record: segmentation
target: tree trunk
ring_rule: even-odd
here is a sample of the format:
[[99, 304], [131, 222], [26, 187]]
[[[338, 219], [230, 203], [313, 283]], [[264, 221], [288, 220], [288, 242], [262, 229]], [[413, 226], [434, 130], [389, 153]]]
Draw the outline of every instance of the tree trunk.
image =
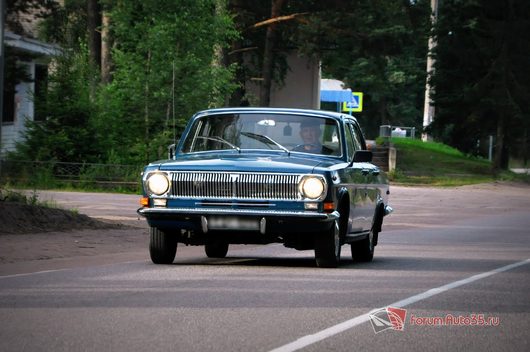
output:
[[[276, 34], [276, 24], [273, 23], [268, 26], [266, 33], [264, 53], [263, 58], [262, 77], [263, 79], [260, 92], [260, 106], [269, 106], [273, 72], [274, 60], [274, 49], [277, 41]], [[272, 0], [271, 13], [271, 18], [274, 18], [280, 15], [282, 7], [286, 0]]]
[[[243, 38], [238, 38], [231, 43], [230, 52], [224, 55], [224, 64], [226, 68], [233, 64], [236, 64], [235, 73], [235, 79], [238, 86], [232, 93], [227, 100], [227, 106], [247, 106], [249, 105], [248, 101], [245, 101], [246, 90], [245, 88], [247, 79], [246, 75], [244, 57], [244, 53], [245, 49], [243, 45]], [[245, 4], [243, 0], [231, 0], [228, 4], [228, 11], [234, 15], [234, 21], [237, 30], [241, 32], [244, 31], [243, 21]]]
[[507, 161], [506, 163], [507, 158], [506, 153], [507, 153], [507, 149], [505, 145], [505, 116], [502, 112], [497, 124], [497, 130], [495, 147], [495, 151], [493, 163], [493, 168], [496, 172], [507, 168]]
[[87, 24], [88, 44], [90, 63], [93, 69], [96, 69], [99, 64], [101, 60], [101, 36], [98, 29], [101, 24], [101, 15], [99, 7], [97, 0], [87, 0]]
[[381, 125], [389, 125], [391, 124], [388, 118], [387, 111], [387, 100], [383, 97], [381, 97], [379, 102], [377, 104], [377, 110], [378, 114], [380, 117]]
[[230, 64], [236, 63], [235, 79], [238, 85], [238, 86], [232, 93], [228, 100], [228, 106], [247, 106], [249, 105], [248, 101], [245, 101], [245, 96], [246, 92], [245, 88], [246, 80], [245, 65], [243, 55], [243, 53], [239, 51], [242, 49], [242, 44], [241, 40], [236, 40], [231, 47], [232, 54], [225, 55], [226, 64], [227, 68]]
[[144, 125], [145, 129], [144, 131], [145, 153], [145, 162], [149, 162], [150, 137], [150, 126], [149, 128], [150, 120], [150, 111], [149, 109], [150, 91], [149, 79], [150, 75], [151, 52], [149, 49], [148, 53], [146, 70], [145, 75], [144, 97], [145, 99], [144, 104]]
[[111, 55], [112, 39], [110, 35], [109, 29], [110, 23], [110, 18], [107, 12], [103, 10], [102, 15], [101, 43], [101, 79], [102, 83], [107, 84], [111, 82], [111, 66], [112, 64], [111, 59]]

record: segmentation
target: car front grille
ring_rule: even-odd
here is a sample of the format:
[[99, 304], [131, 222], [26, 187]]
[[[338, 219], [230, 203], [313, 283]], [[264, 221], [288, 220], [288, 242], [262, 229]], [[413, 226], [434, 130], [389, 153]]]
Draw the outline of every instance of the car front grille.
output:
[[171, 175], [172, 184], [170, 194], [175, 197], [189, 198], [220, 199], [261, 200], [296, 200], [301, 199], [298, 189], [298, 184], [302, 175], [296, 174], [248, 173], [195, 172], [172, 172]]

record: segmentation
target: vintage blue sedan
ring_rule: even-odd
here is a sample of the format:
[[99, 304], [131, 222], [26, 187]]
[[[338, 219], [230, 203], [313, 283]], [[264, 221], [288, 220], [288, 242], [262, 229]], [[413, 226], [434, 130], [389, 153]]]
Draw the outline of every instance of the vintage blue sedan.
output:
[[355, 261], [371, 261], [385, 215], [393, 211], [388, 204], [389, 185], [386, 175], [372, 163], [372, 153], [366, 149], [365, 140], [355, 117], [338, 113], [316, 110], [265, 108], [223, 108], [202, 111], [192, 116], [178, 144], [171, 152], [168, 160], [154, 162], [146, 166], [142, 174], [143, 196], [139, 213], [146, 218], [150, 228], [150, 255], [153, 262], [159, 264], [169, 264], [174, 261], [178, 243], [189, 245], [204, 245], [207, 257], [226, 257], [230, 244], [258, 244], [281, 243], [286, 247], [301, 250], [314, 250], [317, 267], [335, 267], [339, 265], [342, 245], [350, 243], [352, 256]]

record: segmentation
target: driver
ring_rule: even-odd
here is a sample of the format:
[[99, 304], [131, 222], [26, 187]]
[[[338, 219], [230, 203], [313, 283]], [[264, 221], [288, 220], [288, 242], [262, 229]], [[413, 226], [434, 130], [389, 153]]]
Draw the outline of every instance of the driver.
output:
[[300, 136], [303, 142], [304, 143], [300, 144], [292, 150], [309, 153], [322, 153], [322, 145], [320, 141], [320, 137], [322, 133], [320, 129], [320, 123], [314, 119], [309, 119], [302, 122], [300, 128]]

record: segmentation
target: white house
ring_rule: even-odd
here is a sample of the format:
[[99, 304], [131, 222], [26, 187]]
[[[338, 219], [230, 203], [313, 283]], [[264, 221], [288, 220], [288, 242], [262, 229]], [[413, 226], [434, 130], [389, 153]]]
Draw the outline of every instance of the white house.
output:
[[4, 35], [4, 45], [13, 51], [23, 54], [22, 56], [32, 58], [25, 61], [19, 61], [18, 64], [26, 67], [26, 71], [31, 79], [29, 82], [22, 82], [16, 85], [14, 92], [4, 94], [3, 108], [1, 123], [0, 155], [5, 153], [14, 150], [17, 141], [21, 140], [25, 129], [26, 121], [38, 119], [35, 115], [34, 110], [34, 93], [38, 91], [42, 85], [41, 83], [46, 79], [48, 70], [48, 64], [52, 56], [57, 55], [60, 51], [58, 46], [46, 43], [10, 32], [6, 31]]
[[[292, 50], [287, 56], [286, 60], [289, 67], [284, 78], [284, 84], [280, 85], [274, 81], [272, 83], [270, 99], [270, 107], [318, 109], [320, 108], [320, 61], [302, 56]], [[245, 86], [247, 93], [247, 98], [254, 97], [250, 102], [252, 106], [256, 106], [260, 90], [260, 85], [251, 81], [247, 81]]]

